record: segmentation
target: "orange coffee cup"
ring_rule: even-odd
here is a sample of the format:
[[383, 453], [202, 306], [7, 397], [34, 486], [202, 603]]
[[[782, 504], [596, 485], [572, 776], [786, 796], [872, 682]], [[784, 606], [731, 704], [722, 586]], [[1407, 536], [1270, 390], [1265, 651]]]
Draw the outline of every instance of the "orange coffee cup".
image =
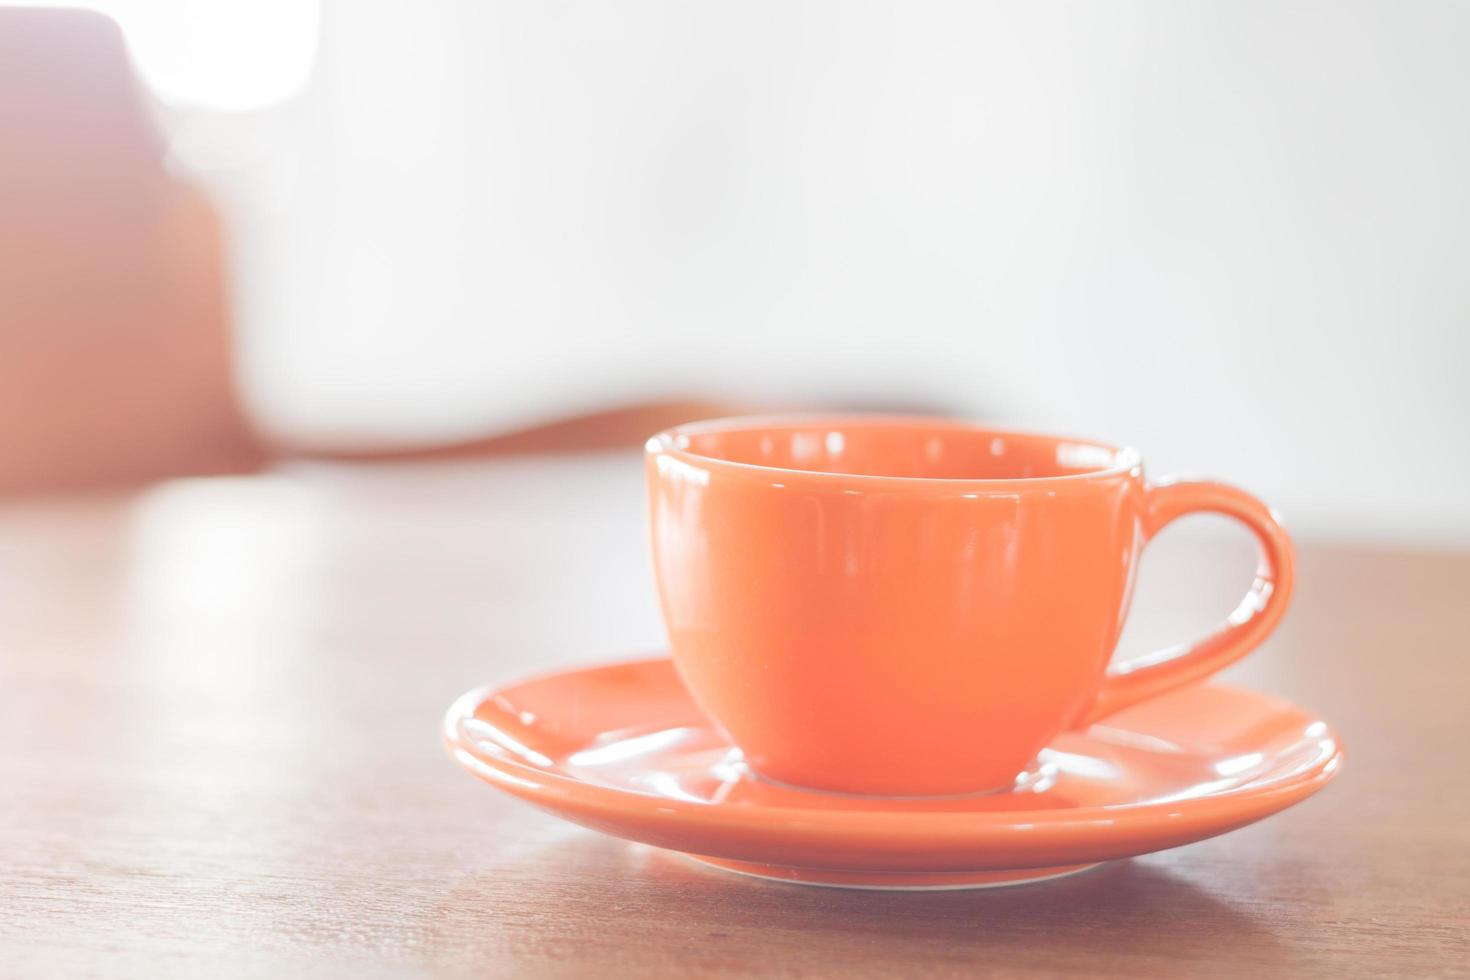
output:
[[[695, 700], [728, 734], [757, 774], [786, 783], [832, 791], [884, 795], [960, 794], [1009, 787], [1057, 733], [1092, 722], [1133, 703], [1213, 674], [1256, 647], [1280, 621], [1293, 587], [1293, 550], [1288, 535], [1268, 506], [1241, 490], [1212, 481], [1146, 481], [1137, 452], [1085, 440], [1002, 431], [940, 418], [850, 417], [724, 419], [678, 427], [649, 439], [646, 452], [654, 565], [675, 665]], [[1260, 543], [1260, 566], [1254, 583], [1227, 621], [1202, 640], [1111, 667], [1143, 545], [1169, 522], [1195, 511], [1228, 515], [1246, 524]]]

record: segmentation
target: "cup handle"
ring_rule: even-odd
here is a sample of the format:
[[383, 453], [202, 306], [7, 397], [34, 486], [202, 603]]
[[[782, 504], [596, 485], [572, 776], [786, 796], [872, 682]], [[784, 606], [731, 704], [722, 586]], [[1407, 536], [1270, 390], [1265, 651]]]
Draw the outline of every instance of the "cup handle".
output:
[[1197, 642], [1176, 645], [1111, 667], [1094, 704], [1083, 715], [1078, 726], [1087, 725], [1135, 703], [1212, 675], [1250, 652], [1270, 634], [1286, 611], [1294, 583], [1294, 550], [1290, 537], [1271, 509], [1255, 497], [1235, 487], [1211, 481], [1165, 480], [1148, 487], [1143, 532], [1145, 543], [1175, 520], [1190, 513], [1209, 512], [1232, 517], [1249, 527], [1259, 543], [1259, 561], [1255, 581], [1238, 606], [1216, 630]]

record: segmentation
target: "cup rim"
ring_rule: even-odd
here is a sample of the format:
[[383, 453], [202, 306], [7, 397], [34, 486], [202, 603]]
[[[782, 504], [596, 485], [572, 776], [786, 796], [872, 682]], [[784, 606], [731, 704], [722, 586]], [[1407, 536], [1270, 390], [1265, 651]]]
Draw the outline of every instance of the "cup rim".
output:
[[[1121, 446], [1093, 439], [1039, 431], [1000, 427], [959, 417], [874, 413], [787, 413], [737, 416], [702, 420], [673, 426], [650, 437], [644, 445], [648, 455], [667, 455], [690, 465], [737, 473], [777, 476], [790, 479], [820, 479], [867, 484], [900, 484], [911, 487], [975, 487], [990, 490], [1013, 488], [1034, 489], [1100, 480], [1140, 470], [1143, 462], [1137, 450], [1127, 444]], [[904, 427], [971, 432], [1003, 438], [1025, 438], [1077, 444], [1105, 450], [1113, 456], [1111, 465], [1069, 474], [1027, 477], [922, 477], [876, 474], [857, 474], [818, 469], [798, 469], [735, 461], [702, 454], [688, 448], [688, 436], [714, 432], [731, 432], [800, 427], [829, 427], [836, 429], [854, 425]]]

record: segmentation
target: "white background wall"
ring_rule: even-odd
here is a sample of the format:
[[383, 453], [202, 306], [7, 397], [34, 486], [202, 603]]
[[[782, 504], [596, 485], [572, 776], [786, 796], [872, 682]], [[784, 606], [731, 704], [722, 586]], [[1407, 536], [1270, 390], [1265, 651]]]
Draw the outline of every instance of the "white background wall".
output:
[[1227, 477], [1261, 492], [1308, 534], [1470, 541], [1470, 69], [1470, 4], [1338, 2], [1097, 3], [483, 2], [327, 2], [314, 74], [300, 98], [247, 123], [268, 148], [214, 174], [236, 210], [247, 387], [267, 424], [309, 437], [365, 438], [472, 432], [632, 397], [713, 392], [733, 395], [923, 397], [1006, 423], [1091, 434], [1139, 445], [1157, 472], [1177, 468]]

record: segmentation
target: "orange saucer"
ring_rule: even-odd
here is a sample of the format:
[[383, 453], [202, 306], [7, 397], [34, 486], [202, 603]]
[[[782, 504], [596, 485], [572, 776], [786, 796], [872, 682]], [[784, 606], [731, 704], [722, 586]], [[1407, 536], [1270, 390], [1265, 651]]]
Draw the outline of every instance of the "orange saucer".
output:
[[788, 881], [852, 887], [909, 888], [979, 887], [1035, 881], [1080, 871], [1100, 862], [1179, 846], [1244, 826], [1300, 801], [1325, 785], [1340, 767], [1343, 751], [1327, 722], [1279, 698], [1218, 685], [1186, 688], [1131, 707], [1080, 732], [1063, 733], [1006, 792], [945, 798], [874, 798], [806, 790], [770, 782], [750, 772], [729, 740], [708, 722], [689, 698], [668, 659], [653, 659], [571, 670], [468, 693], [452, 705], [444, 721], [444, 738], [455, 760], [486, 781], [571, 821], [623, 838], [681, 851], [720, 868]]

